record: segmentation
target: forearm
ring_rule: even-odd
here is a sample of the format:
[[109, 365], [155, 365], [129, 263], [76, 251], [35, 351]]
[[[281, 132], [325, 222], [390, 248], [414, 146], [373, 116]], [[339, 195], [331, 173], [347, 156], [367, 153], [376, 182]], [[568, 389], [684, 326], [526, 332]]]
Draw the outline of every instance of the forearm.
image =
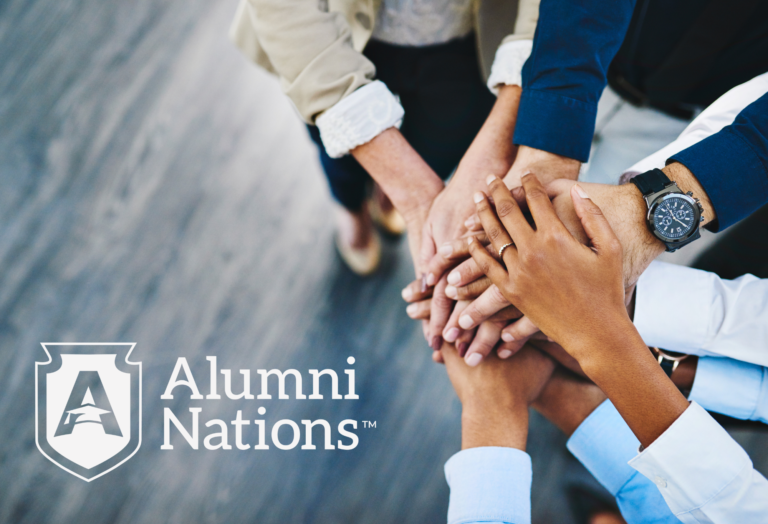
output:
[[598, 337], [594, 337], [569, 348], [579, 361], [586, 374], [602, 389], [615, 406], [643, 446], [649, 446], [688, 408], [688, 402], [671, 381], [666, 376], [627, 317], [612, 323], [606, 323], [607, 329]]
[[[596, 191], [593, 197], [594, 201], [603, 211], [625, 250], [623, 263], [624, 263], [625, 286], [632, 286], [650, 263], [666, 250], [665, 245], [651, 233], [646, 222], [648, 207], [641, 193], [634, 184], [623, 184], [608, 192]], [[675, 181], [683, 192], [692, 192], [693, 196], [700, 199], [703, 209], [704, 220], [700, 225], [705, 225], [715, 218], [711, 203], [702, 187], [692, 173], [681, 164], [674, 163], [667, 166], [662, 170], [671, 180]]]
[[433, 198], [444, 188], [443, 182], [413, 148], [396, 128], [389, 128], [367, 143], [354, 148], [351, 153], [381, 187], [401, 214], [408, 220], [421, 216], [425, 217]]
[[562, 368], [557, 368], [537, 400], [533, 403], [533, 407], [554, 424], [569, 437], [579, 426], [606, 398], [605, 394], [594, 384], [579, 378]]
[[522, 176], [529, 173], [534, 173], [544, 185], [558, 179], [576, 180], [579, 174], [581, 163], [577, 160], [545, 151], [521, 145], [518, 149], [517, 156], [512, 167], [503, 179], [508, 188], [520, 187]]
[[[517, 149], [512, 140], [517, 117], [517, 110], [520, 98], [521, 88], [515, 85], [500, 86], [497, 99], [489, 115], [464, 156], [455, 175], [449, 185], [461, 185], [470, 187], [474, 190], [481, 190], [485, 188], [485, 180], [489, 174], [496, 174], [500, 176], [508, 171], [514, 160]], [[461, 169], [465, 166], [469, 169]]]

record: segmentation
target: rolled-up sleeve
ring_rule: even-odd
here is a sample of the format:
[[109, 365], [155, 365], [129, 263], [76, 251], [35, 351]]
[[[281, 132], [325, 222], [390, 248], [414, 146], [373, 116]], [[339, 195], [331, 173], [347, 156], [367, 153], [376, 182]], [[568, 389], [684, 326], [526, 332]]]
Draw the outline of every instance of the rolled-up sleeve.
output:
[[531, 520], [530, 498], [531, 494], [532, 469], [530, 456], [521, 450], [501, 447], [479, 447], [460, 451], [445, 463], [445, 475], [450, 488], [450, 498], [448, 514], [448, 524], [466, 524], [482, 522], [489, 524], [530, 524]]

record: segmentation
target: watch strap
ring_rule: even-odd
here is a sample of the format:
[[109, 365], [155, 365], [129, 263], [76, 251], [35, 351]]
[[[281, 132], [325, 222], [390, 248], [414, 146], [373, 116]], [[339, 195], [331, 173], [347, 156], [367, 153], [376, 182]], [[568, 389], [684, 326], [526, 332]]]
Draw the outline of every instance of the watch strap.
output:
[[677, 362], [667, 359], [662, 356], [658, 357], [660, 366], [667, 376], [671, 378], [672, 374], [676, 367]]
[[636, 185], [644, 197], [661, 191], [673, 182], [659, 169], [654, 169], [638, 175], [637, 175], [629, 180]]

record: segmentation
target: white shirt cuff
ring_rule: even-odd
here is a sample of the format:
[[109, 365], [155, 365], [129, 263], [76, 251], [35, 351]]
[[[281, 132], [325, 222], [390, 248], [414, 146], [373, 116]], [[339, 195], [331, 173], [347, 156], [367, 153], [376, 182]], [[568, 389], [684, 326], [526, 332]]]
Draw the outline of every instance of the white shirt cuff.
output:
[[459, 524], [479, 522], [496, 523], [531, 524], [530, 496], [532, 476], [531, 456], [520, 450], [502, 447], [479, 447], [461, 451], [453, 456], [445, 463], [445, 475], [450, 488], [450, 498], [448, 514], [448, 524]]
[[[689, 354], [700, 354], [702, 349], [712, 337], [719, 324], [712, 325], [715, 316], [723, 317], [722, 304], [717, 301], [714, 295], [716, 276], [712, 273], [657, 261], [653, 261], [639, 279], [636, 290], [634, 324], [647, 345]], [[712, 311], [719, 307], [719, 311]]]
[[567, 448], [614, 497], [622, 487], [636, 472], [626, 463], [637, 454], [639, 442], [611, 402], [607, 399], [583, 421], [567, 442]]
[[515, 40], [502, 45], [497, 49], [489, 78], [487, 84], [489, 88], [494, 94], [498, 95], [499, 86], [504, 85], [517, 85], [522, 86], [522, 69], [532, 50], [532, 40]]
[[333, 158], [340, 158], [356, 147], [368, 142], [385, 130], [394, 127], [400, 127], [405, 112], [400, 103], [383, 82], [377, 80], [358, 89], [341, 100], [318, 117], [315, 122], [320, 132], [321, 138], [328, 155]]
[[768, 353], [765, 349], [768, 338], [768, 279], [760, 279], [750, 274], [731, 280], [720, 279], [716, 274], [676, 265], [654, 261], [638, 281], [634, 323], [646, 344], [674, 351], [705, 356], [723, 356], [768, 367]]
[[700, 357], [698, 361], [694, 381], [689, 398], [708, 410], [745, 420], [755, 420], [761, 411], [768, 410], [768, 406], [759, 406], [762, 397], [763, 402], [768, 401], [768, 369], [763, 367], [727, 358]]
[[717, 505], [729, 497], [732, 489], [749, 483], [753, 473], [753, 465], [748, 455], [708, 413], [693, 401], [683, 414], [660, 436], [628, 464], [656, 484], [673, 513], [685, 522], [710, 522], [682, 518], [695, 512], [705, 515], [707, 511], [703, 507], [710, 503]]

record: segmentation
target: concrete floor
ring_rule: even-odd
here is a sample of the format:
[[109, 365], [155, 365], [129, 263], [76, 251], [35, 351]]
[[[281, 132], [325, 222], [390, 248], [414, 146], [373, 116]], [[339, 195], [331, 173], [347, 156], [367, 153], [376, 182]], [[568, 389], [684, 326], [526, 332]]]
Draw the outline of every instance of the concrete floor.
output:
[[[407, 318], [399, 291], [413, 276], [404, 242], [387, 242], [383, 269], [374, 279], [358, 279], [342, 266], [332, 246], [331, 202], [311, 143], [276, 80], [247, 63], [225, 38], [236, 0], [135, 0], [129, 3], [106, 0], [7, 0], [0, 8], [0, 357], [0, 522], [27, 523], [444, 522], [448, 493], [441, 466], [459, 448], [460, 408], [442, 367], [433, 364], [419, 327]], [[54, 466], [35, 447], [34, 361], [46, 360], [40, 341], [136, 341], [133, 358], [143, 362], [143, 444], [133, 459], [93, 483], [85, 483]], [[250, 420], [264, 406], [268, 425], [282, 418], [377, 421], [376, 429], [359, 429], [360, 445], [352, 451], [223, 451], [193, 450], [175, 433], [173, 451], [162, 451], [163, 409], [170, 406], [186, 425], [190, 405], [203, 407], [202, 420], [232, 418], [239, 409]], [[300, 369], [347, 368], [346, 359], [354, 355], [359, 400], [220, 400], [160, 399], [177, 358], [185, 356], [205, 393], [209, 355], [217, 355], [220, 369]], [[533, 511], [535, 523], [572, 523], [563, 488], [569, 481], [590, 482], [564, 449], [565, 438], [549, 423], [534, 415], [529, 442], [534, 464]], [[751, 432], [739, 438], [759, 443]]]

